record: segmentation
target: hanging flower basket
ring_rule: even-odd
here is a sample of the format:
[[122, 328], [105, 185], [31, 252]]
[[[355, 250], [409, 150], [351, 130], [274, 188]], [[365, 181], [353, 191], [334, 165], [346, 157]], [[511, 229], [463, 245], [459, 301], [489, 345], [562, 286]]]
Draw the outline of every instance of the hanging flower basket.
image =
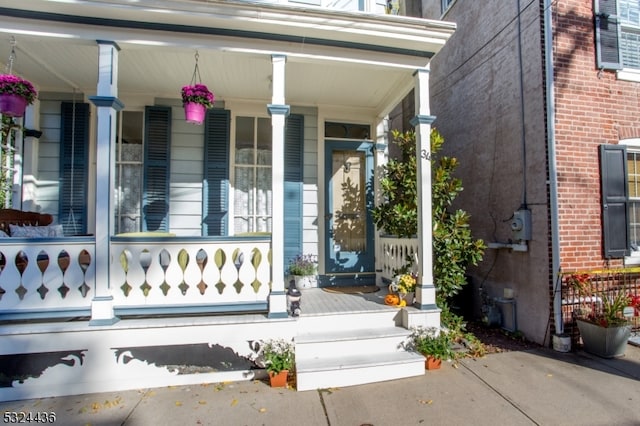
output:
[[198, 64], [199, 55], [196, 50], [195, 57], [195, 65], [194, 70], [190, 84], [183, 86], [181, 92], [183, 105], [185, 109], [185, 118], [187, 122], [194, 124], [201, 125], [204, 120], [206, 109], [212, 108], [215, 100], [215, 96], [201, 81]]
[[31, 82], [11, 74], [0, 74], [0, 114], [12, 117], [20, 117], [24, 116], [27, 105], [32, 104], [35, 100], [37, 96], [37, 92]]
[[203, 123], [206, 111], [206, 107], [201, 104], [193, 102], [188, 102], [184, 104], [185, 118], [188, 123], [199, 125]]

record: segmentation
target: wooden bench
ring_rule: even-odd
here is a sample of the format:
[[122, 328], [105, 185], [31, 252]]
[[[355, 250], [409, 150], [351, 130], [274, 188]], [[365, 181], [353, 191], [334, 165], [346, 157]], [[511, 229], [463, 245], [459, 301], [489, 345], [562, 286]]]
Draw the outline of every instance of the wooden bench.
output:
[[44, 226], [52, 224], [53, 220], [53, 216], [51, 214], [32, 212], [22, 211], [14, 209], [0, 209], [0, 230], [4, 231], [7, 235], [11, 236], [9, 225], [28, 226]]

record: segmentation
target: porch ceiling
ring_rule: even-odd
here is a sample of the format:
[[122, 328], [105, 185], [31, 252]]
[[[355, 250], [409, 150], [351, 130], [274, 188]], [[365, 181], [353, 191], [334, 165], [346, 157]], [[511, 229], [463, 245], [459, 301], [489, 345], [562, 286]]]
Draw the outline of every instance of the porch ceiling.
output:
[[[67, 92], [74, 88], [88, 96], [95, 95], [98, 72], [97, 40], [115, 41], [121, 49], [119, 57], [118, 95], [125, 101], [142, 98], [148, 103], [155, 97], [178, 99], [181, 86], [190, 82], [194, 68], [194, 53], [198, 50], [201, 79], [221, 100], [250, 100], [271, 101], [271, 53], [287, 55], [285, 101], [292, 105], [333, 105], [366, 109], [375, 114], [385, 113], [412, 88], [414, 70], [427, 65], [431, 56], [441, 47], [453, 31], [453, 26], [429, 21], [383, 17], [381, 21], [370, 16], [342, 13], [224, 2], [178, 1], [162, 3], [171, 7], [172, 13], [149, 15], [150, 7], [160, 2], [83, 2], [83, 7], [76, 4], [33, 0], [6, 0], [9, 6], [0, 12], [0, 32], [5, 43], [0, 43], [0, 63], [4, 67], [9, 57], [11, 36], [15, 36], [17, 57], [12, 71], [34, 82], [40, 91]], [[247, 14], [255, 13], [257, 8], [272, 19], [257, 19]], [[230, 21], [230, 3], [238, 14]], [[165, 12], [156, 6], [152, 12]], [[288, 19], [277, 23], [276, 18]]]

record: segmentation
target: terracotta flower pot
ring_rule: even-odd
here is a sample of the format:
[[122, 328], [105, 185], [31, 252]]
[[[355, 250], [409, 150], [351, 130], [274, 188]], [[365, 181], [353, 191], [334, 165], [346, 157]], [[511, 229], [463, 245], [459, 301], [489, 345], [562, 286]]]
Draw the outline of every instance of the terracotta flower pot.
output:
[[279, 373], [275, 374], [271, 372], [267, 373], [269, 374], [270, 382], [271, 387], [286, 387], [287, 385], [288, 374], [288, 370], [283, 370]]
[[189, 102], [184, 105], [185, 115], [185, 120], [189, 123], [200, 125], [203, 123], [206, 111], [206, 107], [204, 105], [192, 102]]
[[442, 360], [440, 359], [435, 358], [431, 356], [427, 356], [426, 360], [425, 361], [425, 368], [429, 370], [440, 369]]
[[24, 116], [27, 104], [27, 100], [20, 96], [13, 94], [0, 94], [0, 114], [11, 117], [20, 117]]

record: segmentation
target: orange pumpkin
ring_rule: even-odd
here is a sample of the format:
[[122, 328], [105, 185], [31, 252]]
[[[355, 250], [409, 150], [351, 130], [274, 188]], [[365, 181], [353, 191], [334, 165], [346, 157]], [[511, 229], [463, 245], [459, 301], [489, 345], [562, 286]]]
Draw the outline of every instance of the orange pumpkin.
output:
[[399, 304], [400, 300], [399, 296], [396, 294], [392, 294], [390, 293], [385, 296], [384, 302], [386, 305], [390, 305], [394, 306]]

